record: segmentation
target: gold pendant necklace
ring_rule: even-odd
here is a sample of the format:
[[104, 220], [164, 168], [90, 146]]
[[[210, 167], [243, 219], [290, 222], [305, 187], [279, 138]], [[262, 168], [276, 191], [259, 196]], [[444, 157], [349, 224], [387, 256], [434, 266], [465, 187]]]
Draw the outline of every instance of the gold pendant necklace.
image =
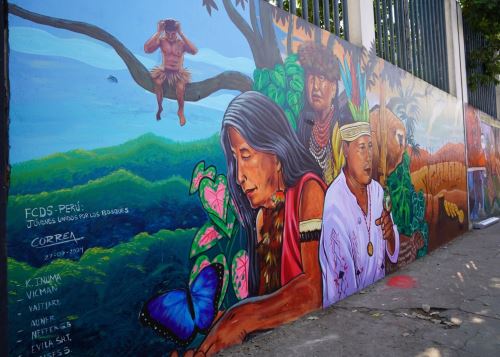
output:
[[[367, 202], [367, 215], [365, 215], [365, 214], [358, 202], [359, 207], [367, 229], [369, 242], [368, 241], [367, 248], [367, 253], [369, 257], [372, 257], [374, 252], [374, 248], [372, 243], [371, 240], [371, 233], [370, 235], [371, 227], [371, 210], [370, 193], [369, 188], [370, 187], [366, 186]], [[350, 176], [346, 176], [346, 179], [350, 181], [352, 183]], [[358, 223], [361, 224], [361, 222], [360, 218], [357, 219], [359, 219]], [[368, 217], [368, 222], [367, 220]]]
[[367, 253], [369, 257], [372, 257], [374, 252], [374, 248], [372, 243], [371, 240], [370, 227], [371, 229], [371, 209], [370, 198], [369, 189], [367, 186], [368, 215], [368, 222], [365, 217], [365, 223], [367, 227], [369, 241], [367, 245]]
[[367, 252], [370, 257], [373, 256], [373, 245], [371, 241], [369, 241], [367, 247]]

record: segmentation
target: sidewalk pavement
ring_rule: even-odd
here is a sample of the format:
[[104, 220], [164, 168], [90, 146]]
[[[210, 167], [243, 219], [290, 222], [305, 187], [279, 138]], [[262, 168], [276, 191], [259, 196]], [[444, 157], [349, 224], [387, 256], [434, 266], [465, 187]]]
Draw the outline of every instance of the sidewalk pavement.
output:
[[243, 344], [222, 352], [219, 356], [426, 356], [433, 357], [456, 356], [500, 356], [500, 223], [486, 229], [471, 231], [364, 290], [343, 300], [327, 309], [310, 314], [292, 323], [273, 330], [255, 335]]

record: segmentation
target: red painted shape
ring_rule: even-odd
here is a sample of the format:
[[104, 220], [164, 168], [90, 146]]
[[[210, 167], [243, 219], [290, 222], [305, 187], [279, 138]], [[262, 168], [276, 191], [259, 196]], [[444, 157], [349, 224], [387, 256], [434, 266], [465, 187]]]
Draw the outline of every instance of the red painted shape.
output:
[[406, 289], [410, 289], [416, 287], [416, 280], [410, 276], [404, 275], [397, 275], [399, 276], [394, 276], [388, 279], [386, 285], [397, 288]]

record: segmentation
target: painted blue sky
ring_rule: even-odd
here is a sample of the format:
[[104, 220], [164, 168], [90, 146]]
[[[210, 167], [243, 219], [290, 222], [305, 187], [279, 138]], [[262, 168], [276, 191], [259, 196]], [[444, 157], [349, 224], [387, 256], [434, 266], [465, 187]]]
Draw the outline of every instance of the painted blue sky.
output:
[[[9, 15], [9, 30], [11, 98], [10, 159], [12, 163], [23, 161], [77, 148], [90, 149], [118, 144], [149, 132], [179, 141], [189, 141], [207, 137], [219, 131], [223, 112], [228, 103], [237, 93], [229, 91], [219, 91], [204, 100], [186, 105], [187, 125], [181, 128], [178, 124], [176, 102], [165, 100], [163, 118], [159, 123], [155, 121], [156, 102], [153, 94], [145, 91], [134, 82], [121, 59], [110, 46], [84, 35], [37, 24]], [[165, 17], [180, 20], [184, 34], [200, 49], [196, 56], [185, 55], [185, 64], [192, 72], [194, 81], [202, 80], [226, 70], [237, 70], [251, 76], [254, 67], [251, 52], [244, 37], [228, 19], [222, 5], [210, 17], [200, 0], [170, 0], [138, 2], [83, 0], [64, 2], [60, 0], [24, 1], [11, 1], [27, 10], [51, 16], [90, 23], [107, 31], [124, 43], [148, 69], [161, 62], [160, 53], [144, 54], [143, 43], [156, 31], [157, 21]], [[119, 79], [117, 84], [106, 79], [111, 75]]]

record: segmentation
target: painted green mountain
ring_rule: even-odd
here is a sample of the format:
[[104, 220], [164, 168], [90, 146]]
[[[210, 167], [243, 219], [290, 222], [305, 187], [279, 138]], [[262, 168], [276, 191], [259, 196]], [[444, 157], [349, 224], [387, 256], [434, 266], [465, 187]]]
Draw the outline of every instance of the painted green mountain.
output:
[[[165, 339], [157, 337], [149, 328], [140, 327], [138, 316], [145, 301], [157, 293], [186, 286], [189, 272], [189, 249], [195, 230], [160, 231], [152, 235], [141, 233], [137, 235], [130, 241], [108, 249], [92, 248], [86, 251], [79, 261], [60, 259], [38, 269], [10, 258], [8, 260], [9, 283], [8, 287], [9, 317], [11, 324], [9, 329], [10, 355], [30, 355], [31, 343], [16, 344], [17, 339], [32, 341], [30, 328], [26, 328], [26, 319], [17, 318], [17, 314], [29, 315], [33, 322], [38, 317], [53, 315], [60, 321], [71, 321], [71, 338], [80, 343], [71, 345], [72, 353], [77, 356], [118, 355], [156, 355], [158, 351], [167, 351], [173, 347]], [[56, 288], [55, 294], [42, 297], [33, 297], [33, 292], [39, 288]], [[38, 303], [50, 301], [57, 298], [59, 304], [44, 311], [44, 303], [41, 310], [37, 310]], [[41, 277], [52, 277], [53, 284], [34, 286]], [[33, 341], [33, 344], [53, 337], [49, 335]], [[26, 331], [22, 334], [16, 333], [21, 330]]]
[[[48, 236], [58, 233], [73, 232], [76, 237], [85, 237], [77, 245], [84, 248], [97, 247], [110, 247], [128, 240], [139, 232], [156, 232], [162, 229], [188, 228], [200, 226], [205, 222], [206, 216], [196, 196], [189, 196], [189, 182], [178, 176], [163, 180], [151, 182], [121, 168], [104, 177], [71, 188], [33, 194], [10, 196], [8, 203], [8, 248], [9, 256], [36, 266], [46, 263], [46, 255], [61, 248], [58, 246], [47, 248], [35, 248], [34, 238]], [[46, 216], [36, 219], [31, 214], [40, 214], [39, 206], [44, 208]], [[64, 245], [65, 249], [76, 247], [77, 243], [72, 242]]]
[[200, 160], [204, 160], [211, 165], [215, 165], [221, 172], [225, 171], [225, 163], [218, 134], [203, 140], [185, 143], [181, 143], [151, 134], [146, 134], [135, 139], [117, 146], [89, 151], [79, 149], [63, 153], [54, 154], [41, 159], [27, 161], [12, 166], [10, 195], [36, 193], [72, 187], [107, 175], [119, 169], [124, 169], [150, 181], [162, 180], [172, 176], [177, 175], [190, 180], [193, 168]]

